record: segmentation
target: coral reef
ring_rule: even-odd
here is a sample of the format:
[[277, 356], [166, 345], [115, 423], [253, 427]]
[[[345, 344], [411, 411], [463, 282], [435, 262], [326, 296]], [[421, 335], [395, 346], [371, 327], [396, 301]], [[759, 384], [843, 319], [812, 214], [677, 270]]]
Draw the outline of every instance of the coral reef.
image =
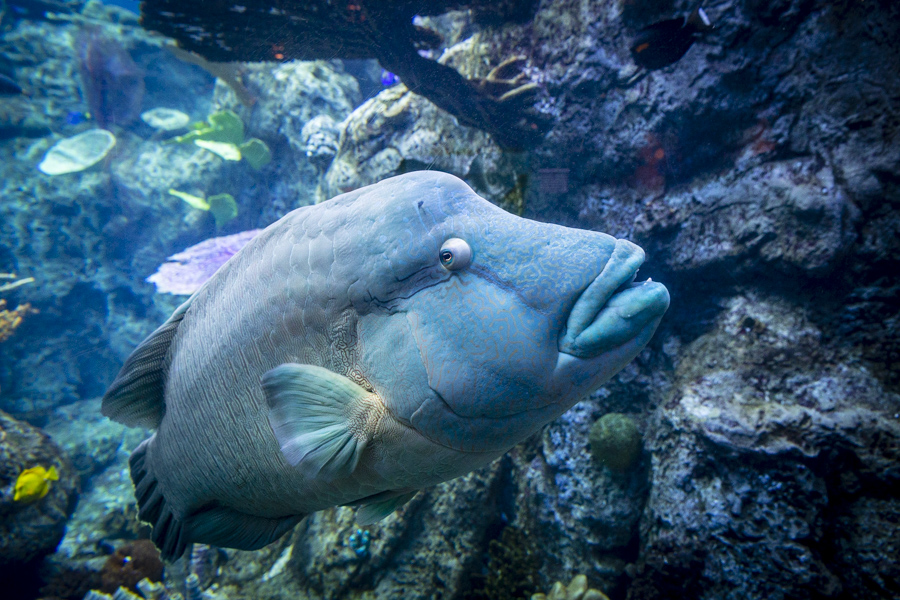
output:
[[175, 131], [187, 127], [190, 122], [190, 116], [179, 110], [162, 107], [157, 107], [144, 112], [140, 116], [142, 121], [155, 128], [161, 131]]
[[16, 329], [22, 324], [23, 320], [27, 315], [37, 313], [37, 310], [31, 307], [29, 303], [19, 305], [13, 310], [6, 309], [6, 299], [0, 299], [0, 342], [3, 342], [13, 335]]
[[[853, 538], [859, 529], [842, 530], [840, 518], [879, 500], [886, 514], [900, 506], [900, 499], [881, 498], [881, 491], [900, 478], [900, 426], [894, 416], [900, 398], [884, 389], [871, 373], [848, 358], [846, 348], [823, 342], [823, 333], [811, 318], [810, 309], [774, 296], [748, 292], [729, 300], [709, 331], [683, 348], [670, 401], [656, 413], [648, 446], [653, 456], [655, 480], [641, 525], [642, 551], [630, 597], [647, 598], [669, 595], [675, 589], [703, 590], [715, 596], [741, 587], [750, 598], [789, 588], [799, 597], [820, 593], [835, 594], [850, 582], [842, 579], [859, 568], [847, 562], [863, 560], [873, 585], [888, 588], [893, 566], [853, 552], [843, 554], [836, 565], [828, 548]], [[896, 529], [889, 525], [883, 531], [885, 544]], [[766, 377], [760, 377], [758, 365], [765, 365]], [[751, 578], [744, 575], [751, 567], [757, 575]], [[688, 489], [678, 481], [691, 481]]]
[[49, 573], [45, 572], [42, 579], [46, 582], [40, 589], [38, 597], [47, 600], [82, 600], [91, 590], [99, 585], [99, 580], [95, 571], [85, 568], [73, 570], [55, 570]]
[[[196, 209], [209, 212], [213, 217], [217, 229], [221, 228], [238, 215], [238, 207], [234, 198], [231, 194], [225, 193], [216, 194], [205, 198], [201, 196], [197, 196], [176, 190], [170, 189], [168, 193], [183, 200], [191, 206]], [[197, 141], [198, 146], [206, 148], [203, 141]], [[235, 160], [240, 160], [240, 154], [238, 150]], [[214, 145], [215, 142], [208, 142]]]
[[[525, 60], [518, 57], [503, 61], [483, 78], [467, 79], [445, 63], [426, 59], [417, 51], [424, 46], [435, 46], [439, 41], [439, 35], [412, 21], [416, 15], [442, 14], [451, 8], [470, 8], [486, 22], [498, 23], [526, 19], [536, 4], [531, 0], [494, 5], [482, 0], [463, 3], [436, 1], [411, 4], [404, 2], [361, 2], [340, 6], [320, 0], [290, 7], [279, 7], [274, 15], [271, 4], [265, 0], [244, 3], [239, 18], [228, 8], [205, 7], [201, 10], [179, 6], [169, 0], [154, 0], [141, 5], [144, 26], [175, 38], [186, 48], [216, 62], [332, 58], [377, 58], [385, 69], [399, 76], [409, 88], [426, 97], [464, 124], [486, 130], [505, 147], [521, 148], [537, 143], [545, 132], [546, 121], [534, 107], [537, 86], [522, 73], [513, 74]], [[272, 30], [280, 33], [273, 39]]]
[[171, 256], [146, 280], [155, 285], [158, 292], [185, 295], [193, 294], [225, 262], [261, 231], [256, 229], [205, 240]]
[[366, 528], [369, 533], [368, 553], [360, 556], [349, 540], [357, 531], [352, 508], [335, 508], [313, 514], [299, 525], [294, 534], [258, 552], [228, 551], [228, 560], [220, 566], [217, 580], [222, 589], [238, 588], [250, 596], [280, 598], [327, 596], [337, 598], [364, 593], [374, 597], [432, 598], [435, 589], [442, 589], [448, 594], [459, 594], [470, 587], [471, 574], [479, 570], [489, 544], [488, 531], [499, 525], [496, 509], [502, 487], [507, 481], [509, 461], [501, 461], [478, 472], [422, 492], [386, 519]]
[[[278, 64], [249, 64], [245, 66], [244, 81], [257, 99], [252, 110], [242, 105], [231, 89], [224, 85], [217, 85], [213, 99], [220, 110], [230, 109], [239, 114], [246, 125], [247, 134], [264, 140], [279, 160], [269, 164], [264, 170], [266, 175], [259, 185], [246, 193], [242, 203], [260, 215], [260, 221], [250, 226], [257, 227], [271, 222], [293, 208], [326, 199], [323, 193], [317, 191], [323, 159], [307, 155], [313, 128], [318, 128], [336, 147], [338, 132], [328, 133], [327, 127], [321, 128], [316, 124], [342, 122], [361, 101], [358, 82], [336, 63], [322, 61], [304, 62], [297, 61]], [[323, 153], [327, 158], [329, 141], [323, 140]], [[236, 181], [235, 187], [248, 187], [245, 181]]]
[[537, 587], [536, 579], [539, 566], [537, 558], [539, 551], [529, 533], [514, 526], [505, 526], [497, 539], [489, 540], [487, 551], [487, 559], [481, 574], [473, 574], [471, 585], [474, 589], [464, 596], [468, 600], [520, 600], [529, 596]]
[[632, 419], [627, 415], [620, 413], [608, 413], [596, 421], [590, 430], [589, 439], [592, 455], [597, 462], [606, 466], [615, 471], [625, 471], [633, 467], [640, 457], [642, 445], [640, 432]]
[[[160, 148], [159, 142], [140, 139], [138, 132], [151, 136], [156, 132], [140, 121], [116, 130], [117, 146], [101, 164], [88, 170], [50, 178], [35, 168], [57, 139], [71, 137], [97, 125], [84, 117], [91, 111], [80, 94], [74, 41], [84, 25], [99, 27], [106, 37], [119, 40], [145, 75], [147, 104], [181, 109], [196, 118], [209, 113], [213, 80], [197, 67], [184, 65], [159, 46], [162, 41], [141, 31], [135, 14], [98, 2], [74, 3], [59, 18], [4, 20], [0, 46], [0, 62], [12, 70], [29, 95], [3, 100], [0, 110], [0, 132], [9, 124], [9, 138], [0, 133], [0, 252], [5, 269], [26, 273], [41, 273], [41, 286], [29, 286], [27, 301], [39, 311], [27, 336], [13, 336], [4, 342], [4, 360], [0, 365], [0, 409], [42, 423], [54, 407], [100, 395], [118, 368], [116, 362], [164, 316], [169, 307], [156, 308], [152, 300], [153, 288], [131, 273], [149, 275], [166, 256], [209, 235], [214, 227], [211, 218], [203, 231], [180, 200], [166, 196], [166, 190], [209, 175], [218, 159], [202, 149]], [[71, 331], [80, 331], [78, 345], [72, 345]], [[207, 94], [185, 94], [189, 90], [208, 90]], [[36, 124], [30, 130], [21, 129], [27, 121]], [[4, 295], [11, 305], [19, 297]]]
[[260, 169], [271, 161], [271, 153], [268, 147], [263, 141], [256, 138], [244, 139], [244, 125], [239, 116], [230, 110], [222, 110], [210, 114], [206, 121], [192, 124], [189, 132], [171, 139], [170, 142], [179, 143], [188, 143], [192, 142], [199, 147], [204, 148], [228, 160], [233, 160], [237, 161], [243, 159], [254, 169]]
[[609, 600], [607, 596], [598, 590], [588, 587], [587, 578], [583, 575], [576, 575], [567, 586], [557, 581], [547, 594], [539, 593], [531, 595], [531, 600]]
[[309, 120], [303, 127], [301, 131], [301, 142], [305, 144], [305, 153], [311, 164], [322, 169], [327, 169], [339, 149], [339, 135], [337, 124], [333, 118], [327, 115], [320, 115]]
[[[529, 169], [524, 154], [503, 151], [488, 135], [475, 129], [461, 128], [453, 118], [400, 83], [386, 89], [357, 108], [341, 125], [340, 147], [324, 177], [318, 196], [323, 199], [373, 183], [386, 177], [418, 169], [433, 169], [452, 173], [468, 180], [480, 194], [519, 214], [523, 212], [526, 202], [525, 195]], [[485, 64], [493, 59], [491, 45], [477, 34], [444, 51], [439, 61], [451, 65], [469, 78], [486, 74]]]
[[[68, 459], [59, 447], [41, 430], [0, 412], [0, 578], [11, 569], [21, 569], [39, 557], [52, 552], [63, 537], [66, 523], [74, 508], [77, 497], [77, 476]], [[52, 482], [45, 495], [27, 502], [14, 501], [14, 490], [16, 482], [22, 472], [37, 466], [48, 468], [53, 467], [58, 474], [58, 480]]]
[[533, 544], [538, 548], [538, 587], [549, 588], [555, 580], [567, 580], [573, 571], [582, 573], [610, 592], [617, 589], [628, 565], [636, 555], [636, 533], [646, 501], [649, 485], [649, 464], [645, 460], [629, 471], [618, 473], [597, 466], [590, 456], [589, 431], [602, 412], [645, 405], [647, 399], [640, 393], [646, 384], [631, 365], [603, 390], [590, 399], [581, 402], [545, 429], [540, 438], [512, 452], [513, 507], [506, 514], [515, 515], [513, 523], [528, 530]]
[[0, 292], [4, 292], [12, 290], [35, 281], [33, 277], [20, 278], [14, 273], [0, 273], [0, 280], [8, 280], [8, 283], [0, 284]]
[[47, 175], [58, 175], [82, 171], [96, 164], [104, 158], [115, 145], [116, 139], [113, 134], [103, 129], [92, 129], [61, 140], [48, 150], [38, 167], [41, 172]]
[[115, 466], [120, 458], [124, 457], [127, 448], [142, 440], [142, 432], [135, 430], [129, 430], [123, 426], [107, 419], [101, 415], [99, 398], [74, 403], [56, 408], [43, 429], [70, 459], [74, 467], [84, 481]]
[[153, 582], [162, 581], [164, 566], [159, 556], [159, 552], [151, 541], [147, 539], [139, 539], [124, 544], [108, 557], [100, 573], [101, 591], [112, 593], [123, 587], [137, 592], [137, 583], [146, 578]]

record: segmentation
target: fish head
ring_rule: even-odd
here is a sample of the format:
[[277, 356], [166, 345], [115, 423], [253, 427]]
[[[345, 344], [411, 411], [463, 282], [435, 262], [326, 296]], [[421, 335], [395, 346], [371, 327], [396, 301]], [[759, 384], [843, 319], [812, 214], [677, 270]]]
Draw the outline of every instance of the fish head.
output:
[[651, 281], [635, 283], [635, 276], [645, 257], [642, 249], [631, 243], [602, 233], [537, 222], [512, 215], [481, 198], [462, 181], [450, 175], [420, 171], [384, 181], [367, 193], [380, 194], [381, 208], [368, 236], [370, 261], [365, 284], [362, 277], [354, 283], [366, 289], [357, 295], [362, 369], [393, 415], [435, 442], [464, 452], [503, 452], [558, 416], [624, 367], [648, 343], [670, 302], [665, 286]]

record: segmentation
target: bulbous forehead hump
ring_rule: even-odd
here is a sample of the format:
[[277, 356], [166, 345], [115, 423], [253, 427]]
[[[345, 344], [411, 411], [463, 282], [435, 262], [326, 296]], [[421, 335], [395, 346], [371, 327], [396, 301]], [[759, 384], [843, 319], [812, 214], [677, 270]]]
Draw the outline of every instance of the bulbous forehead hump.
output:
[[[477, 195], [462, 181], [451, 175], [435, 172], [417, 172], [395, 177], [343, 195], [305, 211], [300, 209], [294, 218], [293, 252], [299, 269], [304, 271], [313, 267], [314, 262], [318, 272], [326, 274], [336, 286], [346, 286], [353, 306], [363, 313], [370, 302], [385, 302], [397, 297], [407, 297], [422, 288], [450, 277], [445, 269], [437, 268], [440, 247], [449, 236], [476, 237], [486, 229], [485, 223], [496, 218], [513, 217]], [[313, 254], [323, 260], [313, 261]]]
[[[449, 237], [458, 236], [479, 237], [503, 219], [517, 219], [483, 199], [461, 180], [445, 173], [422, 171], [391, 178], [336, 199], [335, 209], [347, 212], [342, 220], [347, 242], [356, 241], [343, 247], [365, 243], [364, 253], [384, 255], [400, 271], [413, 262], [421, 261], [424, 256], [436, 256], [441, 244]], [[335, 232], [337, 238], [342, 237], [341, 233]]]
[[449, 174], [430, 171], [420, 171], [388, 179], [365, 190], [354, 202], [371, 219], [390, 230], [423, 234], [438, 228], [442, 230], [471, 225], [480, 218], [496, 218], [509, 215], [480, 197], [463, 181]]

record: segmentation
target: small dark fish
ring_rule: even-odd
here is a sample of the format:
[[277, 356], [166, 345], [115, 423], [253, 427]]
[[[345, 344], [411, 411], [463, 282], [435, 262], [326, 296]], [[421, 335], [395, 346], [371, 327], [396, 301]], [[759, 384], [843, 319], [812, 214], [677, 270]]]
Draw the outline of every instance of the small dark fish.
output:
[[384, 69], [382, 69], [381, 78], [381, 84], [386, 87], [394, 85], [400, 81], [398, 77], [395, 74]]
[[22, 88], [12, 79], [0, 73], [0, 95], [19, 95], [23, 93]]
[[630, 49], [632, 57], [636, 64], [651, 70], [659, 69], [672, 64], [682, 58], [700, 34], [712, 29], [711, 23], [703, 8], [698, 8], [687, 17], [681, 17], [660, 21], [640, 30], [633, 40]]

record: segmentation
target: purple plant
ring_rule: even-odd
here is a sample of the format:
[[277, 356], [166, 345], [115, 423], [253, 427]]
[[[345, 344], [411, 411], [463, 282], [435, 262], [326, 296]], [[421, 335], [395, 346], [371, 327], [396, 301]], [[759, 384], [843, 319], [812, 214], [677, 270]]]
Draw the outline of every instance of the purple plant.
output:
[[119, 42], [103, 35], [98, 29], [86, 29], [79, 35], [76, 45], [79, 55], [79, 70], [82, 82], [82, 91], [91, 113], [98, 125], [104, 129], [112, 125], [125, 126], [134, 121], [140, 114], [145, 90], [144, 73]]
[[235, 234], [208, 239], [169, 257], [167, 262], [161, 265], [155, 273], [145, 280], [155, 284], [158, 292], [185, 295], [193, 294], [199, 288], [229, 259], [262, 230], [254, 229]]

